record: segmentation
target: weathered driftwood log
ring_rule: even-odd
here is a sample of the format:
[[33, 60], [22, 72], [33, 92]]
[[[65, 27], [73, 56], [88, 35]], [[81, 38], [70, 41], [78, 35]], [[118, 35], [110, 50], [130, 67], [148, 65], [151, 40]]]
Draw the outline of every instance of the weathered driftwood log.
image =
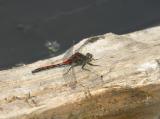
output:
[[35, 63], [2, 71], [0, 71], [0, 119], [159, 119], [160, 117], [160, 78], [160, 26], [124, 35], [116, 35], [111, 33], [85, 39], [74, 46], [74, 50], [78, 49], [81, 45], [85, 46], [79, 51], [84, 54], [88, 52], [92, 53], [97, 60], [92, 62], [100, 66], [87, 66], [91, 71], [83, 71], [80, 66], [74, 68], [74, 70], [70, 71], [68, 75], [63, 75], [65, 67], [52, 69], [40, 72], [36, 74], [32, 74], [31, 71], [38, 67], [48, 64], [53, 64], [61, 61], [63, 57], [63, 54], [57, 57], [36, 62]]

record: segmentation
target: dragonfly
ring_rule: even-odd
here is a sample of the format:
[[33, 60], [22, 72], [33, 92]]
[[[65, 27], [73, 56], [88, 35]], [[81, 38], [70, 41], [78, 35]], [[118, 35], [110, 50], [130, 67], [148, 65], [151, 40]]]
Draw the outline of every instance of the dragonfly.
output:
[[86, 55], [83, 54], [79, 52], [77, 52], [74, 54], [66, 60], [61, 63], [49, 65], [37, 68], [32, 71], [33, 75], [35, 73], [41, 72], [39, 71], [49, 70], [49, 69], [61, 67], [66, 66], [70, 66], [69, 70], [65, 73], [67, 73], [74, 67], [78, 66], [82, 66], [81, 68], [84, 70], [90, 71], [89, 69], [85, 68], [86, 64], [93, 66], [100, 66], [98, 65], [93, 64], [90, 62], [97, 59], [94, 59], [92, 54], [90, 53], [86, 53]]

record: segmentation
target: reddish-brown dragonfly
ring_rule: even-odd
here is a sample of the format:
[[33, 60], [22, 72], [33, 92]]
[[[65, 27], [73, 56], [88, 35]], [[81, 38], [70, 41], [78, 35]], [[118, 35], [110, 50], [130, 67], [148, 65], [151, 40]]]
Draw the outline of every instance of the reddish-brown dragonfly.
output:
[[93, 58], [93, 55], [90, 53], [88, 53], [85, 55], [81, 53], [77, 52], [71, 56], [66, 60], [61, 63], [49, 65], [47, 66], [40, 67], [32, 71], [32, 73], [36, 73], [44, 70], [48, 70], [48, 69], [60, 67], [65, 66], [70, 66], [69, 70], [65, 73], [68, 73], [70, 70], [71, 69], [76, 66], [82, 66], [83, 71], [84, 70], [86, 70], [90, 71], [90, 70], [85, 68], [86, 63], [87, 64], [93, 66], [97, 66], [99, 65], [92, 64], [91, 61], [96, 59]]

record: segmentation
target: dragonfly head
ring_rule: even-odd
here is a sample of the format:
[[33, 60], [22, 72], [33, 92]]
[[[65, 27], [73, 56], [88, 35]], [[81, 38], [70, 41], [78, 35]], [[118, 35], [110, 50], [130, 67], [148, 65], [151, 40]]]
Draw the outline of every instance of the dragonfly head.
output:
[[86, 56], [88, 59], [92, 60], [93, 59], [93, 55], [91, 53], [87, 53]]

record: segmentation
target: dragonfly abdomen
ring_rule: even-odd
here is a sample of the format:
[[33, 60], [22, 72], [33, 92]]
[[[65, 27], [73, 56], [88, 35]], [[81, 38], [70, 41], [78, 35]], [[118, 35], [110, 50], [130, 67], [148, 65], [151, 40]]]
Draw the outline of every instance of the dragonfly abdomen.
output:
[[35, 73], [46, 70], [53, 68], [60, 67], [65, 65], [67, 65], [63, 63], [61, 64], [50, 65], [38, 68], [32, 71], [32, 73]]

